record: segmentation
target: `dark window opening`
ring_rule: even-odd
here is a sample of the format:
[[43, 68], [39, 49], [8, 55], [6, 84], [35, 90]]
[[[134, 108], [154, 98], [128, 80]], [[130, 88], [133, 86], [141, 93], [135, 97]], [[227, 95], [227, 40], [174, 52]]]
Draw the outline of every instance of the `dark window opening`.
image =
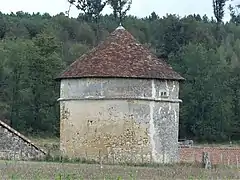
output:
[[159, 94], [163, 97], [167, 97], [167, 92], [165, 91], [166, 92], [162, 92]]

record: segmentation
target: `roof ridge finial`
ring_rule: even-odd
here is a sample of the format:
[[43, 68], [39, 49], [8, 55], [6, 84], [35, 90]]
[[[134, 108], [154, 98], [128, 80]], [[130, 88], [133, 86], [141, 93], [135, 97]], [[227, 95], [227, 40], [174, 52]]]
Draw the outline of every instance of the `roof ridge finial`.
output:
[[116, 30], [123, 29], [121, 30], [125, 30], [124, 26], [123, 28], [121, 21], [119, 24], [119, 25]]

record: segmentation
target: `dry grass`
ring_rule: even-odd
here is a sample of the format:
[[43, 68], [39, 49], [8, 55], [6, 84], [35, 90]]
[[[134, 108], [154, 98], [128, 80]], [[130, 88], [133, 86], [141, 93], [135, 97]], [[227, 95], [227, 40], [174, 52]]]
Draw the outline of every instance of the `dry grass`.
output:
[[0, 179], [22, 179], [26, 180], [39, 179], [64, 179], [68, 180], [77, 179], [86, 179], [93, 180], [106, 179], [110, 180], [125, 179], [153, 180], [158, 179], [164, 180], [173, 179], [240, 179], [240, 174], [239, 169], [223, 167], [211, 170], [206, 170], [195, 166], [183, 165], [161, 166], [157, 168], [151, 167], [140, 167], [118, 166], [116, 165], [112, 166], [104, 165], [101, 169], [100, 165], [88, 164], [57, 163], [37, 162], [22, 162], [4, 161], [0, 161]]
[[60, 145], [59, 144], [59, 138], [46, 138], [32, 137], [28, 137], [32, 142], [43, 149], [47, 152], [49, 152], [53, 155], [57, 155], [61, 154], [59, 152]]

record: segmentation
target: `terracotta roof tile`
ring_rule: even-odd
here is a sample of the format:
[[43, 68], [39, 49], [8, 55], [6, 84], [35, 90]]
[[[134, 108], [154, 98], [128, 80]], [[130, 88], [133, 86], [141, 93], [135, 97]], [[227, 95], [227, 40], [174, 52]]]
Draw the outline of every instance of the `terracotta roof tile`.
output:
[[109, 37], [92, 50], [81, 57], [70, 65], [57, 79], [79, 78], [86, 77], [111, 77], [134, 78], [144, 78], [159, 79], [180, 80], [185, 79], [176, 72], [164, 61], [158, 58], [146, 48], [135, 39], [129, 32], [122, 27], [119, 27], [109, 35]]

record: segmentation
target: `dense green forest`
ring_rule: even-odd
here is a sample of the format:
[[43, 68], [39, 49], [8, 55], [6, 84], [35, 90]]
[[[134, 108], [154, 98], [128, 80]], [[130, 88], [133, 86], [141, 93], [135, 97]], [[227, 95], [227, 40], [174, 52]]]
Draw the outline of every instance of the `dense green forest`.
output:
[[187, 80], [182, 84], [180, 94], [182, 101], [180, 115], [180, 136], [208, 142], [235, 140], [240, 139], [240, 24], [240, 17], [235, 8], [231, 8], [231, 20], [226, 23], [222, 22], [224, 12], [221, 11], [221, 5], [214, 1], [213, 6], [215, 17], [210, 19], [206, 16], [192, 15], [180, 18], [176, 15], [167, 15], [161, 18], [154, 12], [144, 19], [125, 15], [132, 4], [125, 4], [125, 8], [114, 8], [115, 4], [110, 4], [113, 8], [113, 13], [109, 15], [100, 15], [105, 3], [88, 9], [83, 9], [72, 0], [73, 8], [78, 8], [80, 13], [78, 18], [69, 18], [67, 12], [52, 16], [48, 14], [30, 14], [22, 12], [7, 14], [0, 13], [0, 119], [9, 119], [13, 127], [25, 134], [37, 134], [58, 136], [59, 130], [59, 105], [56, 100], [59, 96], [59, 83], [53, 80], [64, 68], [102, 40], [118, 26], [120, 20], [126, 29], [130, 32], [142, 43], [147, 46], [159, 57], [165, 57], [168, 63]]

